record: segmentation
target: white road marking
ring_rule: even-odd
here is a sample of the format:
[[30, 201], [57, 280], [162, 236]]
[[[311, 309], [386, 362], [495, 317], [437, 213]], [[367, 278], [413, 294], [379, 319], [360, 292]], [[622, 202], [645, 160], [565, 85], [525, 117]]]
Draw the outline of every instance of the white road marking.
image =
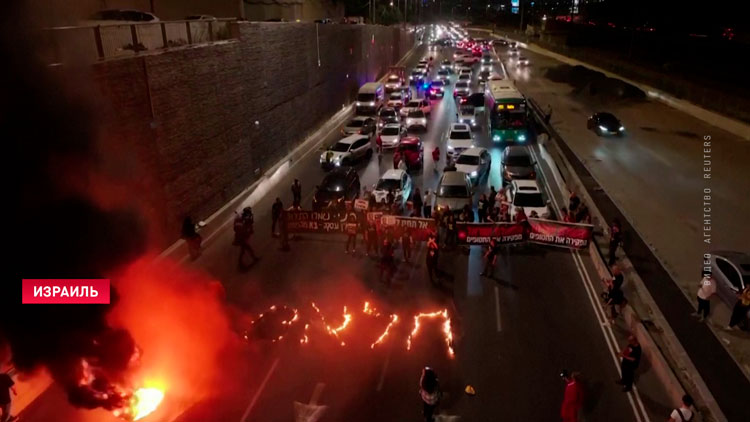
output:
[[[597, 295], [590, 277], [578, 250], [570, 250], [572, 256], [581, 280], [583, 284], [590, 302], [599, 322], [599, 326], [603, 335], [618, 373], [621, 376], [620, 363], [618, 359], [618, 345], [614, 333], [610, 324], [606, 323], [607, 317], [603, 305], [596, 300]], [[636, 386], [634, 386], [632, 395], [628, 394], [628, 399], [637, 421], [641, 422], [645, 421], [650, 422], [650, 419], [645, 409]], [[561, 215], [561, 208], [555, 196], [551, 194], [550, 185], [543, 168], [540, 166], [540, 172], [544, 181], [544, 188], [554, 205], [557, 215]], [[537, 163], [542, 163], [533, 147], [529, 146], [528, 148]], [[635, 395], [635, 402], [633, 398]]]
[[495, 302], [495, 308], [496, 318], [497, 328], [497, 332], [501, 332], [502, 330], [501, 319], [500, 309], [499, 296], [499, 289], [497, 285], [494, 286]]
[[390, 347], [386, 356], [381, 372], [376, 390], [378, 393], [382, 390], [384, 383], [385, 377], [389, 364], [390, 358], [392, 351], [392, 347]]
[[319, 382], [318, 381], [308, 404], [311, 405], [317, 405], [318, 401], [320, 398], [325, 387], [325, 383]]
[[280, 359], [276, 358], [273, 363], [271, 367], [267, 373], [258, 389], [252, 398], [241, 419], [240, 418], [240, 422], [246, 422], [249, 415], [259, 398], [266, 386], [272, 375], [275, 371], [279, 363]]

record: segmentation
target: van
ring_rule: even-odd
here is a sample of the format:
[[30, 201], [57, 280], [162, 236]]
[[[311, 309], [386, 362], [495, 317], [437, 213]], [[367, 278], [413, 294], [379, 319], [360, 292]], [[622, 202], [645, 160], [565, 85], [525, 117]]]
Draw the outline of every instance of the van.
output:
[[368, 82], [359, 89], [356, 102], [356, 114], [370, 114], [375, 113], [382, 107], [385, 102], [385, 88], [382, 83], [374, 82]]

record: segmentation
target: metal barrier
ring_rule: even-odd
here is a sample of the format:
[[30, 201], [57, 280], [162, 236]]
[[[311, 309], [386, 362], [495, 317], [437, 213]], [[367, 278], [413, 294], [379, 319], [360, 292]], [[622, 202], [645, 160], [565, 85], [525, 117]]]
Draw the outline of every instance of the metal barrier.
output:
[[106, 59], [133, 56], [143, 52], [151, 52], [176, 47], [214, 42], [236, 38], [236, 19], [212, 19], [203, 20], [162, 21], [150, 23], [129, 23], [106, 25], [62, 27], [46, 28], [42, 30], [42, 58], [47, 64], [54, 65], [70, 63], [88, 63]]

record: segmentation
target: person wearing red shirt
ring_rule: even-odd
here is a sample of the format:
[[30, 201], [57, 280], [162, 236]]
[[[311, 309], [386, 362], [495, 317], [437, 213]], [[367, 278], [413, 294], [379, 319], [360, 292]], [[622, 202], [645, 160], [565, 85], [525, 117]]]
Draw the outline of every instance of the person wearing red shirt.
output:
[[570, 373], [564, 370], [561, 375], [566, 384], [563, 401], [560, 412], [562, 422], [578, 422], [578, 416], [583, 405], [583, 389], [578, 379], [580, 375], [576, 372]]

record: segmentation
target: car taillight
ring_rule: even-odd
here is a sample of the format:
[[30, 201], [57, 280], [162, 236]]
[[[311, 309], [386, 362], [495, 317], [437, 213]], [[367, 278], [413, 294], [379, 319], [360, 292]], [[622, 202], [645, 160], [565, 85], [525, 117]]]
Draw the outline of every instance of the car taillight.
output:
[[530, 174], [530, 177], [535, 178], [536, 176], [535, 170], [534, 172], [533, 170]]

